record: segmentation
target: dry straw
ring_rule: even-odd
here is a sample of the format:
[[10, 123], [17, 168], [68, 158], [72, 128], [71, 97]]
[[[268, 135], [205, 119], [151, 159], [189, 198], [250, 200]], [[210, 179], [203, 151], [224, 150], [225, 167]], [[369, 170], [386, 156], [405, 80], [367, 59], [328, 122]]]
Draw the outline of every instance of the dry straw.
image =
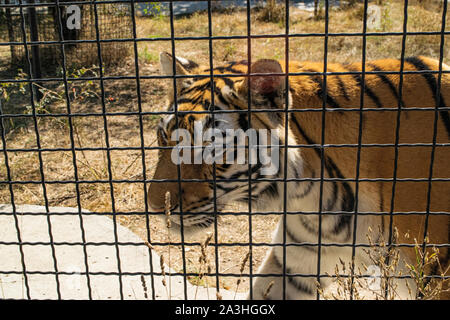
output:
[[[163, 254], [161, 254], [160, 259], [160, 264], [161, 272], [163, 277], [162, 282], [163, 285], [166, 289], [166, 293], [169, 300], [170, 300], [171, 297], [169, 291], [167, 287], [166, 279], [165, 264], [165, 260]], [[170, 280], [170, 277], [169, 278]]]
[[143, 288], [144, 294], [144, 298], [147, 299], [148, 299], [148, 292], [145, 279], [144, 275], [141, 275], [140, 280], [141, 278], [141, 283]]
[[[171, 206], [171, 200], [170, 193], [168, 190], [165, 195], [165, 208], [166, 224], [167, 230], [168, 244], [169, 242], [168, 249], [168, 253], [169, 265], [170, 267], [171, 259], [171, 239], [170, 235], [171, 221], [171, 210], [170, 212]], [[171, 287], [172, 289], [171, 282], [171, 278], [169, 275], [169, 301], [171, 298]]]
[[[448, 290], [449, 279], [444, 278], [449, 272], [450, 267], [443, 268], [439, 259], [439, 249], [434, 247], [424, 251], [415, 238], [415, 247], [416, 263], [411, 264], [401, 260], [398, 246], [399, 232], [397, 228], [394, 229], [392, 245], [387, 246], [381, 229], [378, 230], [379, 237], [377, 242], [373, 241], [371, 228], [369, 228], [367, 236], [369, 248], [364, 250], [371, 264], [377, 267], [381, 273], [375, 278], [367, 277], [370, 268], [363, 263], [364, 275], [360, 268], [354, 271], [354, 263], [346, 263], [341, 260], [335, 267], [334, 275], [327, 275], [334, 278], [337, 288], [335, 293], [326, 294], [320, 284], [316, 282], [319, 294], [325, 299], [340, 300], [356, 300], [367, 299], [366, 294], [370, 294], [372, 299], [380, 300], [409, 299], [423, 300], [436, 299]], [[409, 297], [400, 296], [399, 291], [399, 284], [404, 281]], [[432, 277], [430, 281], [426, 270], [437, 270], [438, 277]], [[376, 280], [380, 280], [378, 288], [374, 289], [371, 285]], [[404, 237], [408, 240], [410, 234], [406, 233]]]
[[272, 288], [274, 284], [274, 281], [271, 281], [268, 285], [263, 295], [263, 299], [266, 300], [268, 300], [268, 297]]
[[236, 299], [237, 292], [242, 279], [242, 275], [245, 268], [245, 266], [250, 256], [250, 250], [246, 255], [242, 261], [240, 268], [240, 275], [238, 279], [237, 279], [235, 291], [234, 295], [234, 299]]
[[[197, 299], [198, 287], [200, 280], [202, 280], [205, 275], [205, 270], [207, 274], [211, 274], [211, 267], [209, 264], [208, 256], [207, 254], [207, 250], [208, 246], [212, 239], [213, 234], [210, 232], [208, 232], [204, 242], [201, 243], [200, 248], [201, 250], [201, 254], [198, 260], [199, 264], [200, 262], [200, 267], [198, 277], [199, 281], [198, 281], [195, 293], [195, 299]], [[207, 290], [208, 299], [209, 301], [209, 286], [207, 277], [206, 276], [205, 282]]]

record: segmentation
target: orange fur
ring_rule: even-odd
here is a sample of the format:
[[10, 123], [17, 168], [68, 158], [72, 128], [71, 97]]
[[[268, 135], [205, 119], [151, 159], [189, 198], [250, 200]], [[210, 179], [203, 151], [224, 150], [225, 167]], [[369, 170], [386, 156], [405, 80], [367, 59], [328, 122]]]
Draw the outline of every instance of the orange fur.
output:
[[[292, 100], [292, 109], [300, 111], [293, 113], [289, 125], [298, 144], [320, 143], [329, 144], [352, 144], [347, 147], [327, 147], [324, 152], [338, 167], [344, 178], [355, 179], [357, 175], [358, 139], [359, 135], [360, 115], [362, 120], [361, 144], [395, 144], [398, 108], [397, 96], [400, 79], [400, 74], [365, 74], [366, 91], [363, 98], [362, 117], [359, 111], [361, 104], [361, 87], [356, 75], [340, 75], [328, 75], [326, 81], [327, 93], [329, 97], [326, 107], [331, 108], [331, 101], [340, 107], [325, 113], [325, 127], [322, 129], [322, 115], [323, 99], [321, 89], [324, 80], [321, 75], [314, 76], [308, 75], [290, 76], [289, 83]], [[414, 239], [421, 243], [424, 237], [426, 224], [430, 244], [449, 244], [449, 215], [431, 214], [435, 212], [450, 212], [449, 181], [432, 181], [429, 209], [427, 207], [428, 183], [432, 146], [399, 146], [397, 161], [395, 161], [395, 146], [363, 146], [360, 150], [359, 179], [392, 179], [397, 163], [394, 207], [391, 208], [393, 181], [359, 181], [359, 196], [371, 199], [378, 204], [375, 212], [393, 212], [402, 213], [431, 211], [429, 217], [423, 214], [383, 215], [373, 217], [373, 225], [381, 224], [387, 236], [391, 220], [400, 233], [399, 243], [414, 243]], [[423, 74], [404, 74], [398, 144], [432, 144], [435, 119], [437, 115], [436, 143], [450, 143], [442, 112], [435, 112], [434, 94]], [[433, 178], [450, 178], [450, 146], [437, 146], [434, 150]], [[149, 192], [150, 203], [156, 208], [163, 208], [165, 191], [169, 190], [178, 196], [178, 185], [174, 183], [152, 183]], [[303, 178], [313, 178], [312, 172], [320, 172], [321, 159], [313, 148], [302, 148], [301, 153], [304, 164]], [[209, 184], [199, 182], [194, 185], [182, 183], [184, 205], [194, 202], [211, 192]], [[176, 179], [176, 166], [169, 164], [168, 151], [161, 151], [155, 179]], [[388, 59], [367, 62], [365, 71], [400, 71], [400, 60]], [[291, 61], [289, 65], [289, 73], [309, 72], [323, 72], [323, 63]], [[195, 167], [182, 166], [182, 178], [201, 179], [211, 174], [209, 166], [199, 165]], [[450, 74], [443, 73], [441, 80], [441, 94], [444, 102], [450, 107]], [[361, 63], [346, 65], [329, 63], [327, 72], [362, 71]], [[268, 128], [270, 122], [264, 113], [253, 113], [252, 126]], [[211, 100], [211, 90], [193, 90], [188, 97]], [[202, 104], [180, 103], [178, 107], [181, 111], [204, 110]], [[429, 66], [431, 70], [439, 70], [439, 61], [419, 56], [417, 60]], [[449, 262], [449, 251], [446, 246], [440, 249], [440, 261], [446, 266]], [[181, 74], [196, 73], [208, 75], [209, 70], [200, 68], [188, 71], [181, 68], [176, 71]], [[412, 264], [416, 258], [414, 249], [401, 247], [405, 255]], [[229, 77], [238, 89], [246, 85], [245, 77]], [[247, 109], [246, 100], [236, 96], [234, 102], [239, 109]], [[242, 62], [231, 66], [236, 71], [247, 73], [247, 66]], [[407, 60], [404, 64], [404, 71], [417, 71], [417, 67]], [[200, 88], [211, 80], [207, 77], [192, 85]], [[216, 84], [219, 88], [225, 86], [225, 81], [217, 77]], [[400, 181], [407, 178], [424, 179], [420, 182]], [[215, 69], [214, 74], [231, 73], [227, 70]], [[201, 119], [205, 114], [194, 114], [194, 119]], [[352, 190], [356, 189], [356, 182], [349, 182]], [[380, 107], [394, 109], [389, 111], [378, 111]], [[443, 70], [450, 70], [449, 66], [443, 65]], [[280, 61], [283, 71], [286, 62]], [[435, 82], [438, 75], [432, 74], [432, 78]], [[322, 130], [326, 131], [322, 142]], [[403, 237], [406, 233], [410, 235], [409, 239]], [[355, 111], [341, 111], [351, 108]], [[417, 107], [426, 110], [412, 110]], [[174, 98], [169, 94], [169, 102]], [[179, 90], [182, 84], [178, 82]]]

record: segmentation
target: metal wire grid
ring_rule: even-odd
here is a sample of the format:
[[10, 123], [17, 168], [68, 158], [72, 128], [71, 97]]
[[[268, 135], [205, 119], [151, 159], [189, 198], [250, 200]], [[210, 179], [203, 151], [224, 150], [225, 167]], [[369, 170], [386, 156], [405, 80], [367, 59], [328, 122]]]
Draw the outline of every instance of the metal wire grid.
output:
[[[74, 37], [78, 39], [89, 39], [95, 37], [94, 16], [93, 6], [79, 4], [82, 10], [80, 25], [80, 32], [72, 32], [78, 34], [64, 35], [68, 29], [59, 30], [60, 26], [58, 19], [64, 21], [61, 12], [56, 12], [55, 1], [44, 0], [39, 2], [40, 6], [31, 6], [36, 1], [23, 1], [24, 7], [36, 9], [33, 15], [27, 10], [23, 13], [26, 22], [31, 15], [35, 16], [38, 34], [34, 35], [42, 42], [40, 46], [40, 59], [47, 68], [54, 67], [55, 63], [62, 67], [60, 59], [60, 43]], [[106, 39], [117, 39], [132, 37], [131, 30], [130, 8], [120, 6], [121, 4], [108, 3], [98, 8], [99, 33]], [[0, 3], [5, 14], [5, 20], [8, 32], [0, 36], [0, 38], [8, 39], [3, 43], [16, 43], [19, 45], [11, 45], [11, 64], [18, 66], [26, 66], [26, 57], [22, 43], [21, 16], [19, 1], [5, 0]], [[70, 57], [71, 65], [76, 66], [91, 65], [96, 58], [86, 46], [80, 47], [72, 44], [66, 47], [65, 58]], [[127, 52], [126, 43], [118, 42], [110, 42], [107, 48], [103, 48], [102, 55], [108, 64], [118, 63]], [[25, 24], [28, 42], [33, 44], [29, 23]], [[92, 51], [96, 52], [95, 41], [89, 44], [95, 46]], [[66, 2], [61, 0], [61, 6], [67, 6]], [[62, 37], [58, 37], [60, 32]]]
[[[13, 213], [4, 213], [14, 216], [15, 226], [18, 238], [18, 242], [0, 242], [0, 245], [14, 245], [19, 247], [22, 271], [0, 270], [2, 274], [23, 274], [27, 297], [31, 299], [27, 276], [31, 274], [49, 274], [55, 276], [58, 298], [61, 298], [59, 276], [72, 273], [59, 271], [54, 247], [60, 245], [83, 246], [84, 260], [86, 271], [81, 273], [86, 279], [90, 300], [92, 296], [90, 275], [118, 275], [120, 295], [123, 299], [122, 275], [151, 275], [152, 298], [155, 299], [154, 276], [163, 274], [154, 271], [150, 253], [150, 272], [125, 272], [121, 271], [120, 246], [141, 246], [145, 243], [118, 242], [116, 215], [145, 215], [147, 227], [147, 242], [155, 246], [182, 245], [183, 271], [170, 275], [182, 275], [184, 279], [184, 296], [187, 300], [187, 276], [194, 276], [198, 274], [186, 272], [185, 246], [200, 246], [200, 243], [184, 243], [184, 227], [181, 223], [181, 243], [152, 242], [148, 221], [150, 214], [165, 214], [148, 212], [149, 204], [145, 196], [145, 212], [120, 212], [115, 209], [114, 183], [142, 183], [145, 192], [149, 182], [177, 182], [181, 193], [181, 182], [209, 182], [213, 184], [215, 196], [217, 179], [214, 166], [213, 180], [197, 179], [181, 179], [181, 167], [177, 165], [177, 180], [147, 179], [146, 174], [145, 152], [151, 150], [160, 150], [172, 147], [148, 147], [144, 146], [143, 116], [173, 114], [177, 117], [185, 112], [178, 110], [176, 92], [177, 78], [189, 78], [210, 77], [211, 84], [218, 77], [234, 77], [242, 75], [231, 74], [213, 75], [212, 45], [214, 40], [237, 39], [247, 39], [249, 69], [245, 77], [262, 75], [251, 71], [251, 39], [272, 38], [285, 38], [285, 50], [286, 72], [272, 75], [286, 76], [286, 87], [289, 88], [288, 76], [303, 75], [320, 75], [323, 79], [322, 109], [264, 109], [252, 110], [250, 93], [248, 110], [215, 110], [189, 113], [210, 113], [213, 118], [216, 113], [239, 112], [248, 114], [250, 127], [251, 113], [260, 112], [284, 112], [286, 121], [292, 112], [322, 112], [322, 129], [326, 126], [325, 113], [338, 110], [327, 106], [327, 75], [361, 75], [360, 108], [339, 109], [339, 112], [359, 112], [358, 144], [327, 144], [323, 129], [320, 144], [289, 145], [287, 140], [280, 148], [315, 148], [322, 156], [320, 178], [287, 178], [286, 169], [282, 178], [258, 178], [259, 181], [284, 181], [283, 211], [282, 216], [285, 231], [287, 215], [319, 215], [319, 230], [317, 243], [286, 243], [286, 232], [283, 236], [283, 274], [257, 274], [258, 277], [283, 276], [283, 298], [286, 298], [286, 277], [312, 277], [318, 279], [331, 276], [320, 273], [321, 261], [321, 247], [351, 247], [353, 258], [357, 247], [369, 247], [369, 245], [356, 243], [357, 217], [367, 215], [386, 215], [390, 217], [388, 245], [394, 247], [411, 247], [415, 245], [392, 243], [393, 215], [426, 215], [426, 221], [422, 248], [427, 246], [425, 239], [428, 232], [429, 215], [450, 216], [450, 212], [430, 212], [430, 196], [433, 181], [450, 181], [448, 178], [433, 178], [433, 166], [436, 147], [449, 147], [450, 143], [436, 143], [439, 111], [449, 111], [449, 107], [441, 106], [440, 95], [442, 74], [450, 72], [442, 69], [445, 36], [449, 34], [445, 29], [448, 1], [443, 2], [441, 32], [407, 32], [408, 0], [404, 0], [403, 32], [367, 32], [367, 18], [368, 0], [364, 0], [363, 32], [359, 33], [330, 33], [328, 29], [329, 13], [329, 2], [325, 1], [325, 29], [323, 33], [290, 34], [289, 29], [289, 1], [285, 0], [285, 33], [273, 35], [251, 35], [250, 13], [251, 3], [247, 0], [247, 34], [243, 36], [212, 36], [212, 2], [208, 0], [208, 37], [175, 37], [173, 1], [169, 1], [171, 37], [165, 38], [137, 38], [135, 14], [135, 5], [142, 0], [83, 1], [43, 3], [29, 3], [19, 0], [19, 4], [0, 4], [0, 8], [18, 8], [20, 13], [20, 27], [23, 41], [0, 43], [4, 46], [23, 46], [29, 75], [28, 79], [1, 79], [0, 83], [27, 83], [30, 89], [31, 114], [0, 114], [0, 129], [7, 180], [0, 183], [8, 185]], [[210, 73], [206, 75], [145, 76], [140, 74], [139, 68], [137, 42], [142, 41], [163, 41], [171, 41], [173, 57], [176, 53], [175, 41], [209, 40]], [[434, 110], [433, 143], [421, 143], [403, 144], [399, 142], [402, 88], [404, 74], [437, 74], [436, 108], [411, 108], [407, 110]], [[252, 241], [252, 216], [277, 214], [281, 212], [253, 212], [250, 200], [247, 212], [217, 212], [217, 205], [214, 198], [214, 216], [215, 242], [209, 245], [215, 247], [215, 271], [206, 275], [216, 277], [216, 287], [219, 288], [219, 277], [250, 277], [250, 297], [253, 297], [252, 284], [254, 276], [251, 263], [248, 274], [219, 273], [218, 248], [228, 246], [245, 246], [249, 248], [251, 261], [252, 248], [257, 246], [272, 247], [281, 245], [272, 243], [258, 243]], [[322, 207], [323, 183], [328, 181], [342, 181], [355, 182], [355, 205], [352, 243], [322, 243], [321, 234], [322, 216], [349, 212], [324, 211]], [[114, 242], [86, 242], [79, 186], [87, 183], [109, 183], [112, 210], [109, 214], [113, 215]], [[74, 184], [76, 189], [78, 213], [83, 242], [57, 242], [53, 240], [46, 188], [47, 184]], [[13, 186], [17, 184], [37, 184], [42, 185], [50, 242], [22, 242]], [[364, 63], [366, 59], [366, 40], [368, 36], [402, 36], [401, 66], [400, 71], [366, 71]], [[411, 35], [440, 35], [439, 71], [404, 71], [406, 38]], [[327, 72], [328, 38], [341, 37], [363, 37], [362, 72]], [[289, 38], [320, 37], [324, 39], [324, 72], [307, 72], [295, 73], [289, 72]], [[364, 108], [364, 79], [366, 74], [396, 74], [400, 75], [398, 107], [389, 108]], [[95, 22], [95, 39], [83, 40], [63, 40], [59, 7], [73, 4], [93, 6]], [[131, 4], [132, 38], [100, 39], [97, 4]], [[397, 119], [395, 144], [362, 144], [362, 112], [395, 111]], [[100, 72], [98, 77], [71, 78], [66, 75], [66, 63], [65, 44], [96, 43]], [[52, 7], [58, 8], [58, 40], [46, 41], [28, 41], [26, 34], [25, 8]], [[135, 62], [135, 76], [104, 76], [101, 44], [107, 42], [132, 42]], [[175, 111], [155, 112], [143, 112], [140, 79], [168, 79], [173, 79]], [[359, 178], [360, 155], [361, 149], [372, 147], [395, 147], [394, 173], [392, 178]], [[104, 81], [113, 79], [135, 80], [137, 86], [138, 112], [106, 112]], [[357, 207], [359, 181], [380, 181], [393, 183], [390, 211], [385, 212], [358, 212]], [[102, 113], [72, 113], [68, 89], [68, 81], [100, 80]], [[398, 151], [400, 147], [414, 147], [418, 146], [431, 147], [432, 151], [428, 178], [397, 178]], [[318, 181], [320, 185], [319, 212], [287, 211], [286, 184], [292, 181]], [[140, 147], [110, 147], [106, 116], [139, 115]], [[394, 212], [395, 189], [397, 181], [417, 181], [428, 182], [427, 205], [424, 212]], [[33, 89], [33, 82], [63, 81], [67, 107], [67, 113], [37, 114]], [[342, 147], [357, 148], [356, 178], [324, 178], [324, 156], [325, 148], [337, 148]], [[44, 78], [34, 78], [29, 46], [56, 44], [60, 46], [61, 60], [63, 71], [62, 77]], [[82, 148], [75, 146], [72, 120], [74, 116], [97, 116], [103, 119], [106, 147]], [[67, 148], [42, 148], [37, 123], [38, 117], [63, 117], [68, 119], [71, 147]], [[7, 148], [3, 120], [16, 117], [28, 117], [32, 119], [38, 148]], [[110, 152], [115, 150], [141, 151], [143, 179], [112, 179]], [[108, 163], [108, 180], [82, 180], [78, 178], [76, 151], [106, 151]], [[247, 215], [249, 220], [249, 243], [218, 243], [217, 219], [218, 215]], [[298, 274], [286, 273], [286, 249], [290, 246], [318, 247], [317, 274]], [[42, 152], [53, 152], [68, 151], [72, 153], [74, 180], [46, 180], [43, 168]], [[41, 180], [19, 181], [12, 179], [8, 152], [38, 152]], [[117, 259], [117, 272], [89, 272], [86, 246], [114, 245]], [[28, 271], [25, 263], [23, 245], [44, 245], [51, 246], [54, 272]], [[249, 182], [248, 198], [252, 200], [251, 177], [250, 173], [248, 179], [231, 179], [227, 182]], [[20, 215], [44, 215], [41, 213], [25, 212]], [[449, 247], [450, 244], [433, 244], [437, 247]], [[74, 213], [60, 212], [51, 215], [66, 215]], [[183, 214], [182, 203], [179, 211], [172, 214]], [[409, 276], [397, 276], [405, 279]]]

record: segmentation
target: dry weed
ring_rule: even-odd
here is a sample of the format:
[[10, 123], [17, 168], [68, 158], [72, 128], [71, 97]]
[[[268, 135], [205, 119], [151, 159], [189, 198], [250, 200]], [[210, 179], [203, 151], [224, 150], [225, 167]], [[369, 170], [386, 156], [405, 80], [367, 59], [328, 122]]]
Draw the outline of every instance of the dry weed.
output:
[[282, 3], [276, 0], [268, 0], [257, 16], [257, 19], [260, 21], [266, 22], [283, 23], [285, 20], [285, 4]]
[[[401, 260], [400, 250], [398, 244], [399, 235], [397, 227], [393, 233], [392, 245], [387, 246], [380, 229], [377, 233], [381, 235], [377, 242], [373, 242], [372, 231], [370, 227], [367, 236], [370, 247], [364, 250], [370, 260], [371, 266], [362, 265], [363, 271], [359, 267], [355, 270], [355, 263], [350, 261], [347, 265], [342, 259], [335, 267], [334, 275], [327, 274], [337, 286], [336, 292], [326, 293], [318, 282], [316, 284], [321, 298], [335, 300], [360, 300], [364, 299], [387, 300], [407, 299], [426, 300], [435, 299], [448, 290], [449, 279], [447, 277], [450, 267], [444, 270], [439, 260], [439, 249], [433, 246], [431, 251], [425, 250], [415, 241], [416, 260], [413, 265]], [[399, 288], [403, 281], [408, 292], [408, 297], [400, 295]], [[431, 276], [428, 272], [433, 266], [436, 271], [437, 276]]]

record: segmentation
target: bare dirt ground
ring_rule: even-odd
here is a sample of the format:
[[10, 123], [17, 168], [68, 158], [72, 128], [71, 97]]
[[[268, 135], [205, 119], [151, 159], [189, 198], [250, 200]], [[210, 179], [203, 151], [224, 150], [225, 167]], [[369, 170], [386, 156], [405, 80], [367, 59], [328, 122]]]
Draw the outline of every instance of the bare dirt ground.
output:
[[[128, 182], [144, 179], [140, 137], [142, 132], [145, 147], [155, 146], [155, 125], [159, 119], [159, 115], [143, 115], [141, 128], [136, 81], [132, 79], [104, 80], [104, 93], [99, 81], [73, 81], [68, 87], [71, 113], [81, 115], [72, 117], [74, 143], [76, 148], [104, 148], [100, 150], [76, 151], [77, 179], [85, 181], [101, 180], [79, 184], [80, 204], [85, 209], [110, 215], [113, 211], [111, 198], [113, 194], [117, 222], [128, 227], [147, 242], [149, 234], [152, 246], [176, 270], [183, 271], [182, 251], [180, 246], [170, 246], [170, 260], [168, 246], [157, 246], [162, 242], [180, 243], [180, 233], [167, 230], [165, 222], [158, 217], [149, 214], [147, 226], [144, 202], [145, 191], [143, 182]], [[50, 206], [77, 206], [77, 195], [74, 183], [64, 183], [75, 179], [68, 117], [39, 116], [36, 123], [39, 135], [43, 172], [46, 183], [46, 196]], [[42, 181], [35, 125], [31, 118], [4, 118], [10, 173], [13, 181]], [[218, 242], [224, 244], [249, 242], [249, 216], [218, 216]], [[441, 12], [438, 5], [423, 7], [413, 3], [409, 10], [408, 31], [440, 31]], [[361, 59], [362, 44], [361, 37], [329, 37], [328, 60], [345, 63]], [[138, 46], [140, 76], [159, 74], [158, 56], [161, 51], [171, 51], [171, 41], [139, 41]], [[168, 82], [160, 80], [140, 79], [141, 111], [164, 111]], [[214, 36], [247, 35], [245, 10], [215, 13], [212, 18]], [[30, 114], [30, 92], [26, 85], [7, 85], [2, 84], [2, 113]], [[294, 37], [289, 42], [290, 60], [323, 60], [324, 37]], [[367, 41], [367, 59], [400, 57], [401, 47], [401, 36], [368, 36]], [[362, 12], [360, 6], [351, 9], [330, 11], [329, 32], [362, 32]], [[213, 58], [215, 66], [227, 61], [247, 58], [247, 39], [229, 40], [214, 40], [213, 45]], [[63, 83], [45, 83], [45, 103], [35, 106], [38, 113], [55, 115], [68, 113]], [[208, 36], [208, 16], [203, 12], [175, 19], [175, 36]], [[223, 246], [218, 249], [219, 272], [239, 274], [241, 264], [248, 251], [248, 246]], [[170, 37], [170, 23], [167, 17], [145, 18], [137, 18], [137, 36], [151, 38]], [[252, 59], [267, 58], [283, 59], [285, 47], [283, 38], [252, 39]], [[323, 32], [324, 19], [314, 19], [311, 12], [292, 9], [290, 19], [290, 33]], [[421, 54], [438, 58], [440, 36], [408, 36], [406, 56]], [[177, 54], [204, 64], [209, 62], [209, 40], [175, 41]], [[13, 196], [16, 204], [45, 204], [42, 185], [38, 183], [13, 184]], [[402, 32], [402, 6], [393, 0], [384, 4], [381, 28], [373, 31], [390, 32]], [[252, 216], [252, 242], [270, 242], [272, 232], [279, 217], [273, 216]], [[279, 34], [284, 32], [284, 23], [257, 21], [258, 12], [252, 12], [251, 34]], [[133, 44], [129, 43], [130, 54], [121, 66], [105, 66], [105, 76], [135, 75]], [[186, 272], [201, 273], [199, 260], [200, 246], [185, 245]], [[144, 158], [146, 167], [145, 178], [151, 179], [157, 159], [157, 150], [146, 150]], [[255, 272], [264, 257], [267, 247], [254, 245], [252, 253], [252, 265]], [[0, 79], [21, 78], [23, 74], [4, 65], [0, 69]], [[11, 203], [9, 184], [3, 183], [0, 187], [0, 203]], [[222, 288], [236, 289], [236, 278], [220, 277], [219, 284]], [[208, 234], [186, 234], [184, 241], [198, 243], [204, 241]], [[104, 96], [109, 145], [114, 149], [106, 152], [105, 122], [102, 114], [102, 96]], [[98, 69], [87, 67], [79, 74], [79, 69], [71, 71], [72, 76], [98, 75]], [[191, 282], [211, 286], [216, 286], [216, 278], [206, 280], [191, 276]], [[208, 257], [212, 272], [216, 271], [214, 246], [208, 248]], [[0, 165], [0, 181], [8, 181], [6, 165]], [[8, 47], [0, 46], [0, 59], [7, 61]], [[248, 291], [248, 280], [244, 279], [237, 290]], [[450, 55], [446, 45], [444, 62], [449, 62]], [[4, 154], [0, 152], [0, 163], [5, 163]], [[112, 184], [112, 191], [108, 179], [119, 180]], [[248, 211], [246, 206], [233, 209]], [[243, 273], [248, 273], [248, 263]]]

